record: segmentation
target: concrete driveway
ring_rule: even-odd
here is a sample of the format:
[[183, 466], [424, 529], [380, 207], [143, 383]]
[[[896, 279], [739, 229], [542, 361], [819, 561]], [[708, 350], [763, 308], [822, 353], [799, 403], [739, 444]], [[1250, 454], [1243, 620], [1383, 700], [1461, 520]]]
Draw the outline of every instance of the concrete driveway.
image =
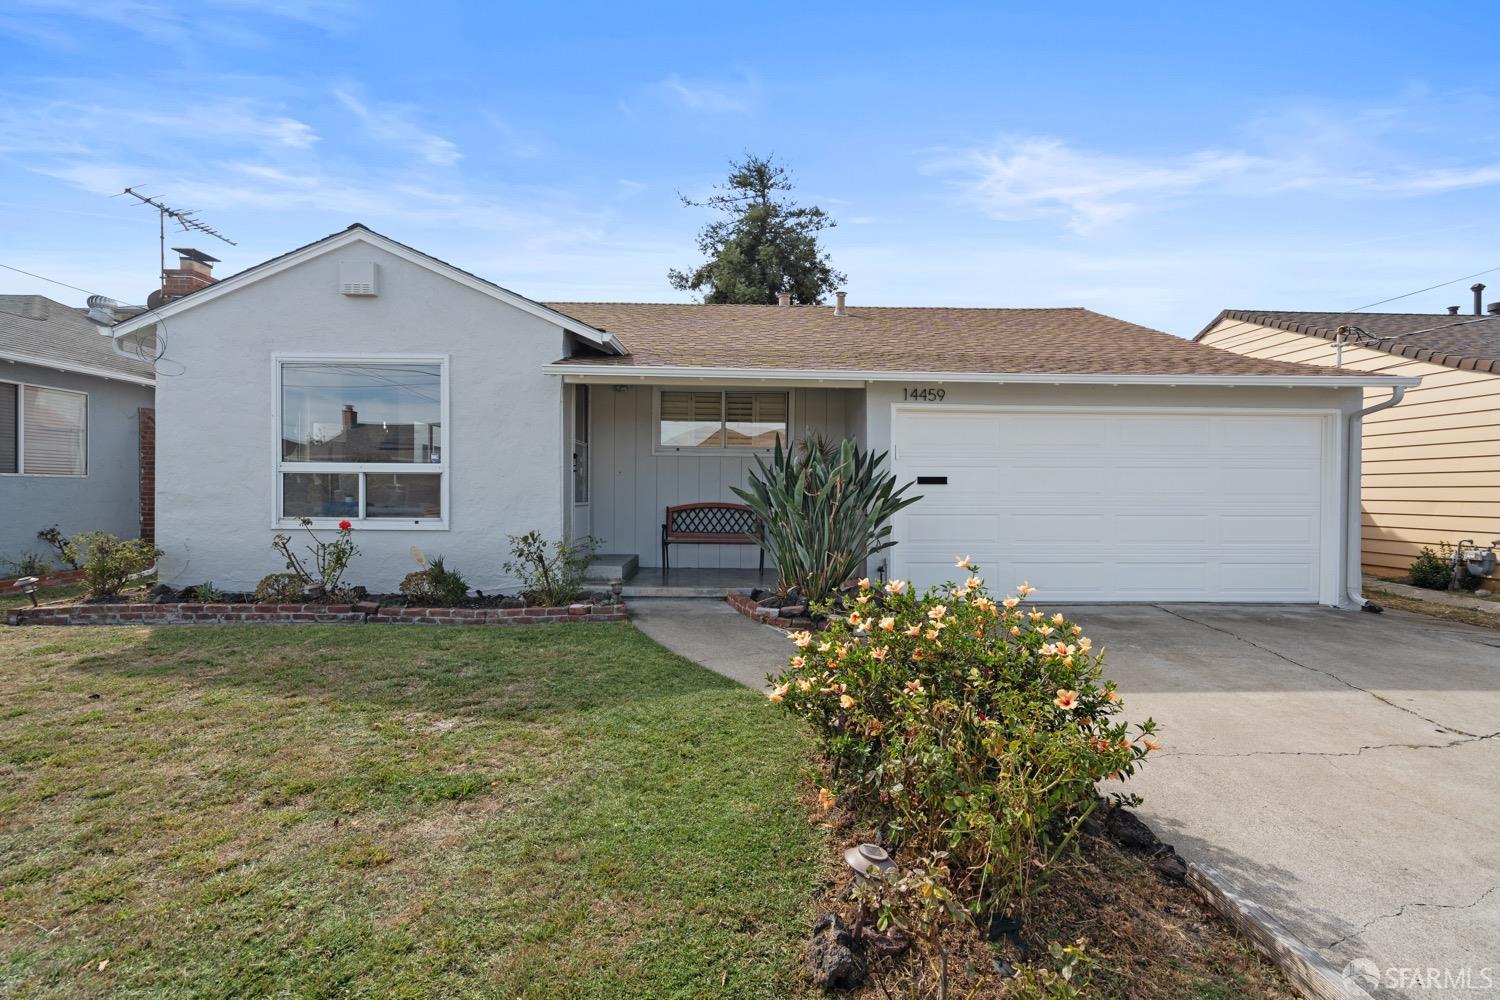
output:
[[1355, 959], [1371, 960], [1389, 982], [1404, 979], [1408, 988], [1370, 990], [1377, 995], [1431, 996], [1451, 994], [1467, 968], [1471, 990], [1484, 985], [1500, 998], [1500, 633], [1394, 612], [1378, 615], [1310, 608], [1247, 606], [1077, 606], [1068, 610], [1105, 649], [1107, 672], [1119, 682], [1130, 717], [1153, 716], [1162, 726], [1163, 751], [1131, 785], [1146, 800], [1140, 814], [1188, 859], [1217, 867], [1340, 970]]

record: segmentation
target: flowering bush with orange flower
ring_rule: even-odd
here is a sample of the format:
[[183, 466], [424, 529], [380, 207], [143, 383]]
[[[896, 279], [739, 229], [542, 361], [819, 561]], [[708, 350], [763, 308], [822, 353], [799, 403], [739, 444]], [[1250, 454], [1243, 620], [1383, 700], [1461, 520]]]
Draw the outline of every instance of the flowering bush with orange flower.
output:
[[776, 678], [771, 698], [818, 729], [838, 790], [854, 792], [904, 853], [948, 852], [956, 888], [975, 913], [1022, 905], [1097, 803], [1096, 782], [1132, 775], [1155, 745], [1151, 720], [1131, 728], [1120, 718], [1121, 702], [1113, 683], [1103, 679], [1101, 655], [1080, 627], [1060, 614], [1049, 614], [1028, 603], [1033, 589], [1024, 584], [1003, 600], [992, 597], [970, 559], [957, 560], [966, 579], [916, 595], [904, 581], [862, 581], [841, 609], [830, 608], [826, 631], [792, 633], [796, 648], [788, 670]]

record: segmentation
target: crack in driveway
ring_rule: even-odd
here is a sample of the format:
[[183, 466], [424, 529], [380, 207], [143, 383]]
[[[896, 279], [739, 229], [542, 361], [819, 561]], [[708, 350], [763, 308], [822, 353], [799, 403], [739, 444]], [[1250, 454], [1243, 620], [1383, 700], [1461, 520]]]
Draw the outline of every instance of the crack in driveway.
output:
[[1222, 758], [1229, 759], [1268, 756], [1323, 757], [1357, 757], [1368, 751], [1389, 749], [1438, 750], [1494, 739], [1500, 736], [1500, 731], [1434, 744], [1394, 743], [1362, 746], [1352, 751], [1252, 751], [1240, 753], [1221, 753], [1186, 751], [1166, 751], [1161, 756], [1161, 760], [1173, 757]]
[[1152, 605], [1156, 609], [1183, 621], [1230, 637], [1276, 657], [1302, 669], [1325, 676], [1352, 690], [1365, 694], [1392, 708], [1413, 716], [1435, 726], [1442, 732], [1457, 734], [1475, 740], [1489, 737], [1455, 728], [1394, 702], [1378, 693], [1359, 686], [1330, 671], [1303, 663], [1277, 650], [1240, 635], [1231, 630], [1196, 619], [1161, 605]]
[[1364, 923], [1359, 928], [1344, 935], [1325, 945], [1325, 949], [1332, 949], [1361, 934], [1375, 924], [1387, 920], [1399, 918], [1409, 909], [1424, 908], [1452, 910], [1466, 910], [1479, 906], [1487, 898], [1500, 889], [1500, 885], [1492, 885], [1472, 902], [1465, 904], [1450, 904], [1418, 901], [1402, 904], [1395, 912], [1377, 915]]

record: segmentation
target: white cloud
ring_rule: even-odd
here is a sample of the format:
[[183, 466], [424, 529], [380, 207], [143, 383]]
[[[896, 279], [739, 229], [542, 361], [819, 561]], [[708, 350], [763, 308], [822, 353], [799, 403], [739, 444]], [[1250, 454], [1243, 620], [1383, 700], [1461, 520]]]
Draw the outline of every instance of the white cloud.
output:
[[424, 130], [411, 120], [412, 109], [406, 106], [391, 104], [369, 105], [346, 86], [334, 89], [334, 95], [361, 123], [372, 138], [402, 150], [414, 153], [433, 166], [453, 166], [463, 155], [456, 144], [449, 140]]
[[748, 79], [738, 84], [729, 85], [704, 81], [689, 81], [674, 73], [653, 85], [653, 89], [691, 110], [708, 113], [741, 113], [750, 111], [752, 106], [752, 92], [756, 89], [752, 80]]

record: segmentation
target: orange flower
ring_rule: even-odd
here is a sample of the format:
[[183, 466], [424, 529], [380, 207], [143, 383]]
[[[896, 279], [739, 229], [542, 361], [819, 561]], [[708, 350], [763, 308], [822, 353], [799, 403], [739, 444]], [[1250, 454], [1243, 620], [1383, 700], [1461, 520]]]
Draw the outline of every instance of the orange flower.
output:
[[1035, 588], [1031, 587], [1029, 583], [1023, 582], [1024, 583], [1016, 588], [1017, 593], [1023, 598], [1035, 593]]
[[1064, 616], [1059, 612], [1054, 614], [1052, 618], [1052, 623], [1059, 626], [1064, 624], [1065, 622]]
[[895, 623], [896, 619], [892, 616], [887, 616], [879, 620], [879, 628], [886, 631], [892, 631], [895, 627]]
[[891, 580], [886, 583], [884, 589], [889, 593], [893, 595], [899, 595], [905, 591], [907, 585], [905, 580]]
[[848, 621], [851, 626], [858, 627], [864, 620], [862, 615], [857, 609], [848, 615]]
[[775, 687], [772, 692], [768, 695], [769, 699], [774, 702], [782, 702], [789, 689], [789, 685], [782, 684]]
[[905, 632], [906, 636], [915, 637], [921, 634], [921, 628], [920, 624], [912, 624]]
[[1111, 689], [1106, 692], [1106, 699], [1112, 703], [1119, 703], [1121, 699], [1117, 691], [1113, 689]]
[[842, 694], [839, 699], [840, 706], [846, 710], [853, 708], [855, 703], [853, 698], [847, 694]]
[[864, 590], [870, 589], [871, 583], [869, 578], [860, 578], [857, 582], [858, 587]]
[[1058, 689], [1054, 704], [1059, 708], [1065, 710], [1071, 710], [1077, 707], [1077, 692], [1066, 689]]
[[943, 605], [936, 605], [927, 612], [927, 617], [934, 622], [941, 621], [947, 612], [947, 608]]
[[807, 631], [797, 631], [788, 633], [788, 638], [797, 646], [804, 649], [811, 643], [812, 639], [811, 633]]
[[911, 654], [911, 660], [914, 662], [921, 662], [925, 657], [924, 651], [920, 647], [913, 650]]
[[1020, 599], [1016, 597], [1007, 597], [1002, 603], [1007, 610], [1013, 609], [1020, 603]]
[[827, 812], [835, 803], [836, 797], [828, 788], [820, 787], [818, 794], [818, 804], [822, 811]]
[[1019, 626], [1012, 626], [1009, 630], [1010, 635], [1015, 636], [1021, 636], [1021, 630]]
[[972, 569], [971, 557], [967, 555], [960, 557], [955, 557], [955, 568]]
[[799, 669], [805, 666], [805, 658], [801, 656], [793, 656], [790, 661], [792, 667]]
[[1161, 749], [1161, 745], [1153, 739], [1147, 738], [1142, 741], [1144, 746], [1147, 751], [1156, 751]]
[[888, 647], [883, 646], [873, 647], [870, 651], [870, 655], [872, 659], [883, 662], [886, 658], [888, 653]]

